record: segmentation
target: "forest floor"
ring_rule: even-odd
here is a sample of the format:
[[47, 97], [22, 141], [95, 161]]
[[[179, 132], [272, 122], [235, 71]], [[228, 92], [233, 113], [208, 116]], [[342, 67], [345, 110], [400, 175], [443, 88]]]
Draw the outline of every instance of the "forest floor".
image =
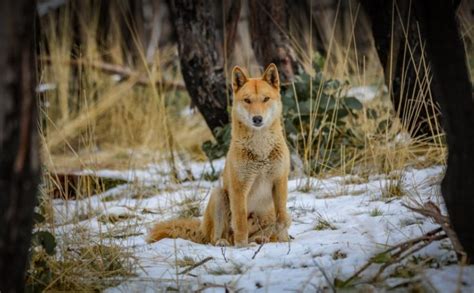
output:
[[[228, 247], [224, 248], [198, 244], [181, 239], [167, 239], [151, 244], [145, 243], [147, 232], [155, 222], [182, 216], [201, 216], [214, 183], [203, 179], [176, 184], [167, 182], [167, 166], [155, 164], [140, 170], [120, 171], [104, 170], [93, 172], [99, 176], [126, 179], [129, 183], [117, 186], [101, 194], [81, 200], [67, 201], [57, 199], [53, 201], [57, 239], [64, 233], [77, 233], [79, 227], [93, 232], [101, 243], [113, 243], [127, 248], [136, 263], [133, 275], [121, 280], [117, 286], [105, 290], [111, 292], [204, 291], [209, 292], [238, 291], [242, 292], [333, 291], [344, 288], [366, 290], [391, 290], [424, 289], [428, 292], [474, 292], [474, 266], [457, 265], [456, 256], [448, 239], [433, 242], [402, 260], [391, 263], [394, 257], [384, 251], [398, 244], [420, 236], [438, 227], [433, 221], [407, 209], [403, 204], [414, 205], [431, 201], [443, 207], [439, 189], [444, 169], [440, 165], [418, 170], [409, 168], [401, 172], [364, 178], [354, 175], [311, 180], [311, 188], [304, 188], [307, 179], [292, 178], [289, 182], [288, 208], [293, 220], [289, 232], [293, 239], [288, 243], [272, 243], [241, 248]], [[208, 163], [192, 163], [189, 167], [195, 178], [202, 178], [211, 171]], [[370, 260], [374, 263], [349, 282], [345, 282]], [[214, 161], [215, 170], [222, 170], [224, 160]], [[78, 222], [73, 223], [85, 213], [91, 215]], [[377, 273], [384, 264], [386, 268], [377, 278]]]

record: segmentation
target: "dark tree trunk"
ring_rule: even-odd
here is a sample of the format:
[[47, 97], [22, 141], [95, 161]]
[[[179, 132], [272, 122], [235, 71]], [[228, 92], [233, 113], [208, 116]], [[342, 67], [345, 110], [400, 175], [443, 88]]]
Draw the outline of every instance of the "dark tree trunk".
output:
[[226, 82], [223, 61], [220, 50], [216, 45], [216, 40], [218, 39], [214, 16], [209, 4], [203, 0], [169, 0], [168, 2], [172, 21], [176, 32], [178, 43], [178, 49], [180, 60], [182, 74], [188, 91], [193, 102], [198, 108], [211, 130], [213, 130], [228, 123], [229, 119], [227, 109], [229, 98], [229, 90]]
[[442, 185], [442, 193], [445, 200], [452, 225], [459, 239], [471, 262], [474, 262], [474, 227], [471, 216], [474, 209], [474, 129], [474, 105], [471, 86], [463, 43], [455, 19], [455, 5], [452, 1], [438, 0], [425, 0], [423, 1], [414, 1], [416, 14], [419, 21], [422, 34], [426, 43], [426, 50], [431, 65], [433, 77], [432, 88], [433, 94], [440, 104], [444, 119], [444, 127], [447, 133], [448, 151], [448, 165]]
[[280, 73], [280, 77], [283, 83], [292, 81], [298, 70], [298, 64], [288, 36], [289, 28], [289, 14], [286, 0], [276, 0], [272, 1], [262, 0], [248, 0], [249, 10], [249, 15], [250, 33], [253, 51], [260, 65], [265, 68], [268, 64], [273, 63], [277, 66]]
[[[313, 7], [311, 0], [294, 0], [291, 5], [289, 5], [290, 29], [290, 35], [294, 36], [298, 43], [303, 48], [303, 52], [310, 52], [310, 50], [316, 51], [322, 56], [326, 56], [327, 51], [324, 45], [323, 38], [320, 29], [321, 29], [313, 19], [315, 14], [311, 11]], [[310, 30], [312, 34], [311, 43], [309, 42], [308, 37]], [[301, 56], [302, 59], [308, 56]]]
[[424, 54], [413, 6], [414, 1], [406, 0], [380, 1], [360, 0], [371, 21], [372, 31], [377, 52], [385, 73], [385, 81], [390, 91], [394, 108], [403, 124], [412, 137], [423, 137], [431, 139], [437, 137], [440, 132], [439, 126], [440, 118], [438, 108], [430, 98], [429, 74], [426, 70], [429, 66]]
[[33, 38], [36, 3], [30, 0], [0, 1], [0, 69], [2, 73], [0, 77], [0, 245], [0, 292], [22, 292], [24, 287], [24, 275], [31, 238], [33, 209], [36, 203], [37, 186], [39, 181], [40, 164], [38, 152], [36, 104], [34, 88], [35, 80], [34, 51]]
[[229, 7], [226, 18], [226, 33], [224, 45], [224, 49], [226, 54], [226, 59], [230, 59], [233, 52], [234, 46], [235, 41], [237, 36], [237, 29], [240, 17], [241, 10], [242, 4], [242, 0], [232, 0]]
[[[142, 58], [142, 54], [146, 49], [148, 45], [148, 40], [145, 33], [143, 10], [143, 0], [128, 0], [124, 1], [111, 1], [108, 6], [116, 5], [123, 15], [123, 17], [120, 21], [121, 34], [126, 41], [127, 39], [124, 55], [133, 59], [127, 61], [136, 66], [142, 66], [144, 61]], [[106, 8], [105, 13], [111, 10], [107, 9]], [[110, 16], [108, 20], [110, 23]]]
[[[90, 32], [87, 31], [84, 22], [84, 15], [90, 15], [90, 9], [99, 9], [99, 21], [97, 34], [97, 38], [98, 43], [105, 47], [105, 51], [109, 50], [108, 43], [109, 35], [115, 33], [120, 35], [124, 41], [123, 55], [125, 56], [127, 63], [135, 67], [142, 66], [143, 62], [142, 54], [146, 50], [149, 41], [146, 36], [144, 15], [143, 17], [143, 0], [124, 0], [104, 1], [100, 0], [98, 1], [89, 2], [83, 1], [71, 2], [75, 15], [83, 29], [81, 33], [82, 37], [76, 45], [79, 47], [85, 40]], [[118, 24], [118, 31], [111, 30], [114, 21]], [[113, 18], [118, 16], [118, 20]]]

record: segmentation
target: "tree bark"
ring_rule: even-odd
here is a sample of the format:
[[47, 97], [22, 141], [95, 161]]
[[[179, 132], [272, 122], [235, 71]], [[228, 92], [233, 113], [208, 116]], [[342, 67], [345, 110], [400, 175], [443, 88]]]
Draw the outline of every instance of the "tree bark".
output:
[[181, 70], [187, 89], [193, 102], [198, 108], [210, 129], [214, 132], [215, 129], [228, 123], [229, 119], [227, 108], [230, 93], [226, 81], [223, 60], [219, 49], [216, 45], [217, 33], [214, 16], [210, 7], [209, 3], [203, 0], [169, 0], [168, 2], [172, 21], [176, 32], [178, 44], [178, 50], [180, 58]]
[[260, 0], [249, 0], [249, 15], [250, 33], [252, 44], [252, 48], [259, 63], [264, 69], [268, 64], [273, 63], [277, 66], [280, 73], [281, 82], [286, 83], [292, 81], [298, 70], [299, 66], [294, 53], [288, 36], [289, 28], [289, 14], [286, 0], [276, 0], [272, 1]]
[[[306, 58], [311, 57], [309, 53], [310, 51], [317, 52], [322, 56], [326, 56], [327, 52], [327, 49], [324, 42], [322, 32], [324, 30], [315, 20], [315, 14], [318, 11], [312, 11], [314, 6], [320, 7], [322, 3], [314, 3], [310, 0], [294, 0], [290, 6], [288, 11], [290, 20], [289, 30], [289, 34], [294, 37], [301, 48], [302, 53], [297, 55], [301, 60], [305, 60]], [[307, 37], [311, 34], [311, 38]]]
[[234, 46], [235, 41], [237, 36], [237, 29], [240, 17], [241, 10], [242, 4], [242, 0], [232, 0], [229, 7], [226, 18], [226, 33], [224, 45], [224, 49], [226, 53], [226, 59], [230, 59], [233, 52]]
[[380, 1], [360, 0], [371, 21], [372, 32], [377, 52], [384, 71], [385, 82], [390, 92], [395, 111], [403, 124], [412, 137], [422, 137], [430, 139], [437, 137], [440, 133], [440, 117], [437, 104], [433, 104], [432, 93], [429, 83], [430, 76], [428, 71], [429, 65], [424, 55], [423, 48], [413, 5], [415, 1], [405, 0]]
[[442, 192], [448, 211], [451, 223], [471, 263], [474, 263], [474, 227], [471, 216], [474, 209], [474, 168], [474, 132], [473, 128], [474, 122], [474, 105], [471, 85], [463, 43], [457, 25], [455, 17], [456, 4], [451, 1], [439, 0], [424, 0], [422, 1], [414, 1], [416, 14], [422, 34], [426, 43], [426, 50], [431, 65], [433, 77], [432, 88], [433, 94], [440, 104], [444, 119], [444, 127], [447, 133], [448, 153], [448, 165], [442, 185]]
[[33, 220], [32, 218], [40, 175], [40, 167], [38, 150], [36, 105], [34, 88], [35, 80], [34, 51], [33, 38], [36, 2], [28, 0], [17, 0], [15, 1], [0, 1], [0, 67], [2, 74], [0, 78], [0, 208], [0, 292], [22, 292], [24, 288], [24, 274], [27, 263]]

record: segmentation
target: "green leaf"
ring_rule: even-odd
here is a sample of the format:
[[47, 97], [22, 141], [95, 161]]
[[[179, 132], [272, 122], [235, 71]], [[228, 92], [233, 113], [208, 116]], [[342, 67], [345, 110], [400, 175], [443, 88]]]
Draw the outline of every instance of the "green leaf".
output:
[[282, 97], [283, 113], [288, 113], [290, 110], [295, 108], [296, 107], [296, 103], [292, 95], [286, 95]]
[[381, 121], [380, 120], [379, 124], [377, 128], [377, 132], [382, 133], [380, 132], [385, 132], [387, 128], [391, 127], [389, 125], [389, 121], [386, 119]]
[[343, 108], [338, 108], [336, 114], [336, 118], [339, 120], [347, 116], [348, 116], [349, 112], [349, 111]]
[[230, 124], [228, 124], [222, 127], [216, 127], [214, 132], [216, 139], [215, 143], [209, 140], [204, 142], [201, 147], [204, 152], [210, 161], [223, 157], [225, 155], [229, 147], [231, 135], [231, 131]]
[[345, 125], [346, 127], [346, 121], [344, 120], [336, 120], [335, 122], [336, 126], [338, 126], [340, 128], [344, 127]]
[[328, 80], [325, 84], [325, 88], [328, 89], [335, 90], [339, 89], [339, 88], [341, 85], [340, 81], [331, 79], [332, 80]]
[[332, 110], [336, 108], [336, 101], [334, 97], [326, 95], [324, 95], [324, 94], [320, 96], [320, 99], [319, 108], [324, 111]]
[[322, 71], [323, 67], [324, 67], [325, 59], [322, 55], [317, 53], [317, 54], [314, 55], [313, 60], [313, 68], [318, 71]]
[[44, 216], [39, 213], [35, 212], [34, 211], [33, 217], [34, 223], [37, 224], [43, 223], [45, 220]]
[[386, 263], [392, 260], [390, 253], [384, 252], [382, 253], [375, 255], [377, 256], [372, 257], [371, 261], [374, 263], [381, 264]]
[[50, 232], [46, 231], [38, 231], [33, 234], [32, 239], [35, 244], [40, 245], [44, 248], [47, 254], [52, 255], [55, 253], [56, 243], [55, 238]]
[[361, 110], [363, 107], [362, 103], [356, 98], [354, 97], [344, 97], [342, 101], [344, 105], [350, 109], [355, 110]]
[[315, 76], [312, 79], [312, 92], [313, 90], [312, 96], [314, 97], [315, 94], [320, 90], [321, 84], [323, 80], [323, 76], [321, 72], [317, 72]]
[[299, 101], [309, 100], [310, 96], [310, 86], [311, 78], [308, 74], [304, 73], [298, 78], [294, 85], [295, 86], [295, 90]]
[[344, 288], [346, 285], [345, 281], [338, 278], [335, 278], [334, 281], [334, 286], [337, 288]]
[[329, 126], [325, 125], [325, 126], [320, 129], [322, 130], [320, 130], [323, 135], [328, 134], [330, 134], [328, 133], [332, 130], [331, 129]]
[[309, 100], [305, 101], [302, 101], [298, 103], [298, 108], [299, 112], [297, 112], [301, 115], [310, 115], [311, 111], [311, 107], [314, 106], [314, 101], [313, 103]]
[[288, 118], [286, 121], [285, 119], [285, 130], [287, 133], [288, 134], [297, 134], [298, 132], [298, 130], [294, 125]]
[[378, 117], [377, 111], [375, 109], [369, 108], [368, 107], [366, 115], [368, 119], [377, 119]]

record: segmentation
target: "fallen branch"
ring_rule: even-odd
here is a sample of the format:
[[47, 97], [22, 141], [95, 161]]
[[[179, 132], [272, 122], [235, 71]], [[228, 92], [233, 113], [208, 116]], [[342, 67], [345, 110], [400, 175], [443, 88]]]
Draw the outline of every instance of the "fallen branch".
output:
[[213, 283], [209, 283], [205, 282], [207, 283], [203, 283], [201, 288], [198, 289], [194, 292], [202, 292], [208, 289], [215, 288], [220, 288], [224, 289], [224, 292], [238, 292], [238, 290], [236, 290], [231, 287], [228, 286], [230, 285], [226, 283], [222, 285], [220, 284]]
[[[143, 86], [149, 86], [153, 83], [159, 88], [161, 88], [165, 91], [186, 91], [186, 87], [183, 83], [179, 83], [168, 81], [153, 81], [145, 75], [127, 67], [120, 65], [108, 63], [100, 61], [89, 61], [78, 59], [66, 59], [59, 61], [62, 63], [79, 67], [81, 66], [88, 67], [98, 70], [108, 74], [114, 74], [119, 75], [121, 79], [132, 78], [136, 78], [136, 84]], [[42, 57], [38, 59], [50, 65], [54, 59], [50, 57]]]
[[378, 280], [380, 276], [385, 270], [388, 267], [395, 263], [399, 263], [407, 257], [413, 254], [427, 246], [433, 242], [447, 238], [447, 234], [442, 234], [438, 235], [434, 235], [430, 238], [423, 241], [426, 241], [420, 245], [416, 247], [412, 248], [413, 246], [402, 249], [397, 253], [397, 258], [395, 258], [387, 262], [383, 265], [382, 265], [377, 273], [373, 278], [374, 282]]
[[377, 280], [387, 267], [399, 262], [409, 256], [425, 247], [435, 241], [447, 238], [447, 234], [439, 234], [442, 230], [442, 228], [437, 228], [430, 231], [419, 237], [405, 241], [389, 248], [373, 257], [350, 277], [346, 280], [342, 282], [342, 286], [346, 286], [352, 282], [364, 271], [373, 264], [378, 264], [382, 262], [384, 263], [380, 268], [376, 275], [371, 279]]
[[459, 261], [461, 261], [466, 255], [462, 246], [456, 234], [452, 228], [450, 222], [449, 217], [442, 214], [440, 209], [434, 202], [429, 201], [424, 204], [417, 207], [410, 206], [406, 204], [401, 204], [405, 207], [426, 217], [432, 218], [435, 223], [439, 224], [450, 240], [457, 255]]

